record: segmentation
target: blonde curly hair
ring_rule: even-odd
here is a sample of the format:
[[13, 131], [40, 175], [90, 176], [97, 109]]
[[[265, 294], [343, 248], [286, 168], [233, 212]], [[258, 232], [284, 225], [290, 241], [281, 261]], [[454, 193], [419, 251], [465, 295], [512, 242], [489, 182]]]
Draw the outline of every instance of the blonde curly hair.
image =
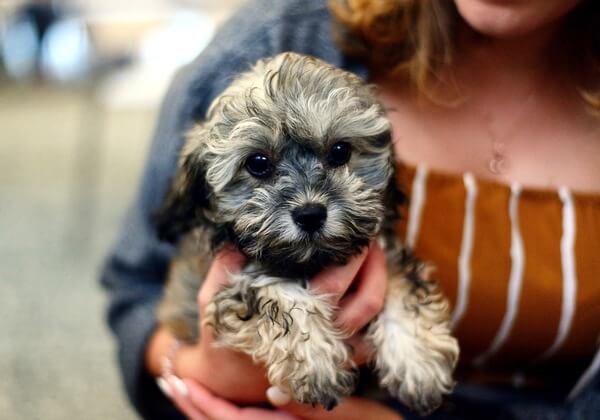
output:
[[[329, 7], [334, 17], [336, 39], [344, 52], [362, 60], [372, 68], [401, 76], [420, 92], [430, 97], [436, 96], [432, 91], [431, 82], [435, 80], [440, 69], [451, 64], [455, 51], [455, 38], [461, 19], [456, 9], [454, 1], [446, 0], [329, 0]], [[582, 96], [595, 112], [600, 112], [600, 30], [600, 2], [593, 0], [583, 0], [569, 16], [565, 31], [565, 39], [570, 52], [569, 67], [576, 73]]]

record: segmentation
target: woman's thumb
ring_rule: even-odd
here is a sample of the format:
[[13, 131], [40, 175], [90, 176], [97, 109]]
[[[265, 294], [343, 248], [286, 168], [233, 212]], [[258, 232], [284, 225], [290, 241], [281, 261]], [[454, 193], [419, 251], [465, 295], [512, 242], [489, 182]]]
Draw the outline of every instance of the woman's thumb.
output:
[[209, 269], [202, 287], [199, 292], [198, 298], [201, 305], [209, 302], [216, 293], [229, 283], [230, 274], [239, 272], [244, 264], [246, 257], [233, 247], [226, 247], [218, 253], [212, 263]]

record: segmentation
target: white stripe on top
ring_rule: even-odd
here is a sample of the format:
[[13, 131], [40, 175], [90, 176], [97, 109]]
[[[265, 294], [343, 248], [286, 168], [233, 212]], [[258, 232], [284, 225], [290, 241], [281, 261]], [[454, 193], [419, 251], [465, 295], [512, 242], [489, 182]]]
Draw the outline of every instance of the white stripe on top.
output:
[[465, 209], [462, 240], [458, 264], [458, 279], [459, 281], [456, 305], [451, 320], [451, 328], [454, 330], [464, 315], [468, 305], [468, 297], [470, 285], [471, 267], [470, 267], [473, 244], [474, 232], [474, 220], [475, 204], [478, 191], [476, 181], [471, 173], [465, 173], [463, 179], [466, 191]]
[[422, 211], [425, 202], [426, 194], [426, 187], [428, 171], [426, 167], [422, 165], [418, 165], [415, 176], [413, 180], [412, 190], [410, 202], [406, 238], [406, 244], [409, 249], [414, 249], [419, 234]]
[[565, 342], [569, 332], [575, 312], [576, 304], [576, 297], [577, 281], [575, 263], [575, 255], [574, 251], [576, 228], [575, 213], [572, 195], [569, 189], [562, 187], [559, 191], [559, 195], [563, 204], [562, 217], [563, 232], [560, 245], [561, 251], [561, 258], [563, 277], [563, 287], [561, 316], [556, 337], [552, 345], [540, 356], [540, 360], [544, 360], [553, 356]]
[[524, 249], [520, 230], [519, 215], [519, 199], [521, 192], [521, 187], [517, 184], [513, 184], [511, 190], [511, 195], [509, 203], [509, 214], [511, 225], [511, 244], [510, 253], [512, 262], [508, 288], [506, 310], [500, 327], [489, 348], [472, 362], [477, 366], [481, 366], [501, 348], [505, 343], [512, 329], [516, 319], [520, 300], [525, 262]]

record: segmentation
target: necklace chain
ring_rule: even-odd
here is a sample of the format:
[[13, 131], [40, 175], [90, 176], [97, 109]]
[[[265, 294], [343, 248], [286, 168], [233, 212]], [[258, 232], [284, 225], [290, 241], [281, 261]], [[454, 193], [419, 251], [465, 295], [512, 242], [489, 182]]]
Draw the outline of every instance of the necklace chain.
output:
[[494, 175], [504, 174], [509, 168], [509, 161], [506, 144], [506, 140], [517, 132], [520, 127], [526, 122], [529, 115], [529, 110], [535, 102], [536, 97], [532, 91], [524, 99], [523, 103], [515, 113], [515, 118], [508, 124], [508, 128], [501, 133], [494, 129], [492, 125], [492, 116], [489, 112], [480, 114], [481, 118], [485, 125], [485, 130], [490, 141], [490, 157], [486, 160], [485, 167]]

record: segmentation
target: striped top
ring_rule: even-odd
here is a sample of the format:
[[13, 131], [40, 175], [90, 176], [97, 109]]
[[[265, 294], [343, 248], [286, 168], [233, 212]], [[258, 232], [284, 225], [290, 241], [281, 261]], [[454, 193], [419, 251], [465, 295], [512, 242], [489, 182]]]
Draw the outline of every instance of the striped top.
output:
[[563, 366], [572, 375], [571, 388], [576, 393], [600, 368], [600, 352], [597, 347], [600, 334], [600, 194], [575, 193], [566, 188], [556, 190], [528, 189], [476, 178], [469, 174], [459, 176], [399, 165], [398, 181], [411, 198], [398, 232], [421, 259], [432, 262], [436, 268], [435, 277], [441, 284], [452, 305], [452, 326], [461, 346], [461, 367], [458, 373], [466, 380], [501, 382], [529, 380], [534, 384], [537, 372], [557, 372], [554, 367]]

